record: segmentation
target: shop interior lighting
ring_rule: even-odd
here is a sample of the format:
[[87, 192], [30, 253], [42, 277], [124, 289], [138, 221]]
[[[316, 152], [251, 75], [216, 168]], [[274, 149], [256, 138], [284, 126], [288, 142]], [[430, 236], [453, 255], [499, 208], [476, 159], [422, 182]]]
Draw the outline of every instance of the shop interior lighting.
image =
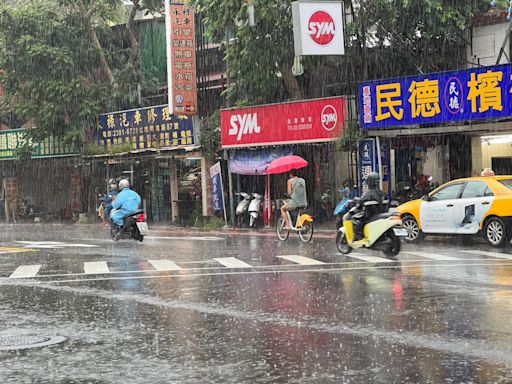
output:
[[482, 136], [481, 139], [482, 143], [486, 143], [490, 145], [493, 144], [511, 144], [512, 142], [512, 135], [501, 135], [497, 136]]

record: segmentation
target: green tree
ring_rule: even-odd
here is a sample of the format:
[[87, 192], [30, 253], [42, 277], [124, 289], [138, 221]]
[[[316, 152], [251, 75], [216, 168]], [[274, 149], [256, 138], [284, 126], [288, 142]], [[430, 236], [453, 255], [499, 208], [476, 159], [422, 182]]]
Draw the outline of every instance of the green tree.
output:
[[[79, 145], [93, 132], [98, 114], [110, 110], [128, 108], [136, 105], [139, 88], [153, 88], [155, 83], [141, 70], [137, 27], [134, 20], [136, 12], [141, 9], [140, 0], [136, 0], [128, 15], [121, 0], [89, 0], [21, 1], [13, 5], [0, 1], [0, 68], [4, 69], [5, 96], [2, 105], [1, 114], [14, 113], [22, 121], [33, 121], [37, 128], [30, 132], [34, 139], [39, 140], [50, 135], [62, 135]], [[160, 7], [155, 0], [147, 1], [150, 6]], [[116, 28], [112, 26], [126, 21], [126, 27]]]
[[[293, 76], [291, 70], [294, 57], [291, 6], [291, 0], [279, 1], [266, 0], [195, 0], [197, 9], [203, 14], [209, 37], [216, 42], [226, 41], [227, 36], [233, 37], [227, 45], [225, 57], [231, 82], [227, 94], [233, 104], [254, 104], [282, 99], [299, 99], [303, 97], [319, 97], [338, 94], [355, 94], [360, 80], [424, 73], [459, 68], [465, 64], [465, 33], [474, 15], [479, 11], [490, 8], [488, 0], [469, 0], [465, 1], [447, 0], [345, 0], [344, 6], [349, 16], [346, 21], [346, 56], [312, 57], [303, 58], [304, 75], [298, 78]], [[247, 8], [251, 4], [256, 8], [256, 23], [253, 27], [248, 24]]]

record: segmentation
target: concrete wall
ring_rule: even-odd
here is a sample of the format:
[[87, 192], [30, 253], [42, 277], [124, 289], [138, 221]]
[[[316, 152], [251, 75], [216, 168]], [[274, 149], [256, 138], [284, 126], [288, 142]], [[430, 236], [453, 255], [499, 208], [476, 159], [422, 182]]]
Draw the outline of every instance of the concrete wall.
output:
[[[472, 44], [468, 45], [467, 52], [468, 67], [475, 67], [478, 63], [483, 66], [496, 65], [496, 61], [498, 57], [500, 49], [506, 35], [509, 24], [505, 19], [504, 22], [493, 24], [474, 27], [472, 31]], [[503, 55], [502, 56], [500, 64], [507, 63], [507, 58]], [[508, 43], [505, 48], [508, 55], [510, 51], [509, 44]]]
[[434, 181], [440, 183], [444, 182], [443, 171], [443, 145], [439, 145], [434, 147], [434, 149], [426, 152], [425, 157], [425, 161], [423, 165], [423, 174], [432, 176]]
[[486, 142], [481, 144], [482, 158], [482, 168], [492, 168], [492, 157], [512, 157], [512, 144], [508, 143], [509, 144], [492, 144], [488, 145]]
[[471, 141], [472, 153], [472, 176], [479, 176], [482, 170], [487, 167], [484, 163], [483, 154], [483, 146], [480, 137], [472, 137]]

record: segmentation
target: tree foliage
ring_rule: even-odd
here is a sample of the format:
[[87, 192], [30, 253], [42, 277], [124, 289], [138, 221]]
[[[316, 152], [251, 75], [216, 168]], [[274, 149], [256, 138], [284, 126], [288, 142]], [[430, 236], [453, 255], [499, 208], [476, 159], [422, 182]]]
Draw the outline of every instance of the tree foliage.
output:
[[[127, 15], [122, 0], [84, 0], [20, 1], [14, 5], [0, 1], [0, 66], [5, 72], [2, 80], [6, 86], [2, 112], [8, 107], [21, 121], [31, 121], [37, 128], [31, 131], [33, 138], [38, 140], [51, 135], [62, 135], [79, 144], [95, 129], [98, 113], [137, 106], [139, 93], [148, 88], [156, 88], [155, 82], [141, 69], [137, 27], [134, 21], [136, 11], [141, 9], [140, 0], [135, 0], [131, 12]], [[161, 7], [156, 0], [145, 1], [151, 7]], [[112, 27], [125, 21], [127, 26]]]
[[5, 92], [15, 113], [26, 121], [32, 120], [38, 127], [32, 132], [35, 139], [40, 139], [52, 134], [65, 135], [71, 140], [80, 140], [85, 129], [95, 125], [94, 121], [106, 99], [107, 93], [106, 87], [98, 80], [97, 63], [99, 53], [83, 37], [83, 27], [81, 21], [75, 15], [59, 14], [44, 2], [38, 2], [36, 7], [32, 4], [13, 7], [3, 6], [0, 15], [0, 28], [2, 35], [2, 41], [0, 55], [0, 67], [6, 71], [2, 79], [5, 88]]
[[[233, 104], [253, 104], [271, 102], [276, 100], [318, 97], [340, 94], [354, 94], [360, 80], [424, 73], [459, 68], [465, 64], [465, 32], [476, 12], [489, 8], [488, 0], [347, 0], [343, 2], [347, 13], [345, 42], [346, 56], [304, 57], [304, 75], [297, 78], [290, 73], [294, 57], [291, 0], [278, 1], [268, 0], [196, 0], [196, 7], [203, 14], [210, 39], [218, 42], [225, 41], [227, 36], [234, 37], [227, 46], [225, 57], [231, 82], [227, 94]], [[252, 4], [256, 10], [256, 25], [250, 26], [247, 21], [247, 4]]]

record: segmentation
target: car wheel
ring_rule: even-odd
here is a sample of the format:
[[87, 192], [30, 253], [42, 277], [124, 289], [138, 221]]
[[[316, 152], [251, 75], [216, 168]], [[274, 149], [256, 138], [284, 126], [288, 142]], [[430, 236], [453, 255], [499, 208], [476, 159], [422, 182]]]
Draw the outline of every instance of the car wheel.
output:
[[402, 224], [403, 228], [407, 230], [407, 236], [404, 237], [404, 240], [408, 242], [416, 242], [421, 241], [424, 237], [423, 233], [422, 233], [416, 220], [412, 215], [407, 215], [402, 218]]
[[491, 245], [496, 246], [502, 246], [506, 244], [507, 240], [507, 234], [506, 227], [504, 222], [501, 218], [497, 217], [491, 217], [486, 223], [484, 227], [484, 234], [483, 232], [485, 238]]

